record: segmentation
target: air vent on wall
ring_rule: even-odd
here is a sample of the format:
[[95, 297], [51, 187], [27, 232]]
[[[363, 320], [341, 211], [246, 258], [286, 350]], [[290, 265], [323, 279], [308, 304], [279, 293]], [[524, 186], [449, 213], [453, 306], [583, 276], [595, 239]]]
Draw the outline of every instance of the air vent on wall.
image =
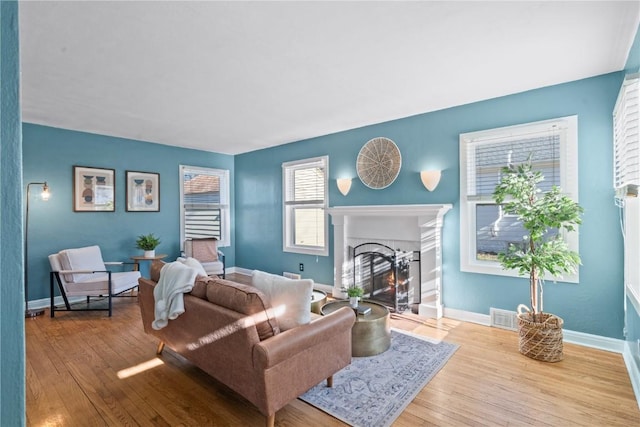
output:
[[491, 326], [509, 330], [517, 330], [517, 312], [493, 308], [490, 308]]
[[613, 111], [614, 171], [613, 184], [618, 193], [626, 193], [625, 188], [637, 188], [640, 183], [640, 74], [634, 74], [626, 77], [621, 88]]

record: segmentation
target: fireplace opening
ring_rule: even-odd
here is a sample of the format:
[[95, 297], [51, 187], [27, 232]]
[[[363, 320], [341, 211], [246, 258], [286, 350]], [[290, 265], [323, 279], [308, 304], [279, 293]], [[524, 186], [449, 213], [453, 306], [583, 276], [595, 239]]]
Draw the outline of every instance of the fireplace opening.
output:
[[[353, 248], [352, 256], [353, 264], [353, 281], [354, 285], [362, 287], [364, 292], [364, 298], [378, 302], [390, 308], [399, 313], [406, 311], [409, 307], [409, 300], [413, 302], [414, 296], [409, 294], [419, 294], [412, 285], [411, 270], [410, 266], [413, 261], [417, 261], [419, 266], [419, 252], [395, 250], [383, 244], [377, 243], [363, 243]], [[417, 281], [419, 285], [419, 276]]]

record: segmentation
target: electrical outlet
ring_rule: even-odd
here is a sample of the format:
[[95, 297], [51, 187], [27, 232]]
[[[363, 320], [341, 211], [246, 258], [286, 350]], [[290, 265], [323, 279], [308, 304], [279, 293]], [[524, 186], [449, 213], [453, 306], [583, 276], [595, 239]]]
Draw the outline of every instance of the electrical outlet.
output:
[[304, 271], [304, 265], [305, 264], [301, 263], [299, 265], [299, 271], [302, 271], [300, 272]]

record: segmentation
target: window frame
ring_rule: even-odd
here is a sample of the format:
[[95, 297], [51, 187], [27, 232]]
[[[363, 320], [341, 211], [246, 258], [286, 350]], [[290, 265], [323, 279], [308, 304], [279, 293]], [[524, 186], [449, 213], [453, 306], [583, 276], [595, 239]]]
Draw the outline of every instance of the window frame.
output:
[[185, 222], [185, 215], [186, 211], [184, 197], [184, 176], [186, 171], [190, 172], [215, 176], [218, 176], [220, 181], [220, 202], [215, 208], [220, 209], [220, 239], [218, 240], [217, 247], [227, 247], [231, 245], [230, 238], [231, 221], [230, 208], [230, 170], [213, 168], [184, 165], [179, 165], [179, 191], [180, 197], [179, 201], [180, 207], [180, 245], [181, 251], [184, 251], [184, 243], [186, 239]]
[[[577, 115], [559, 118], [460, 134], [459, 138], [460, 193], [460, 270], [465, 272], [516, 277], [520, 277], [516, 270], [504, 270], [498, 261], [477, 259], [477, 229], [476, 206], [483, 204], [494, 204], [492, 200], [480, 198], [468, 199], [468, 173], [470, 169], [468, 163], [468, 150], [476, 143], [490, 140], [507, 142], [522, 139], [527, 135], [534, 133], [560, 131], [560, 187], [563, 193], [578, 203], [578, 131]], [[579, 252], [579, 232], [561, 232], [569, 249]], [[566, 274], [563, 278], [545, 277], [546, 280], [553, 280], [572, 283], [577, 283], [579, 279], [579, 270], [574, 274]]]
[[[282, 183], [283, 229], [283, 251], [286, 252], [320, 256], [328, 256], [329, 252], [329, 230], [328, 213], [329, 199], [328, 191], [329, 159], [327, 155], [317, 157], [287, 162], [282, 163]], [[320, 163], [324, 171], [324, 193], [322, 203], [288, 201], [287, 198], [289, 193], [288, 180], [289, 173], [299, 169], [303, 169], [312, 167], [316, 167]], [[318, 208], [322, 210], [324, 238], [324, 246], [298, 245], [295, 244], [295, 216], [294, 212], [297, 207], [303, 208]]]

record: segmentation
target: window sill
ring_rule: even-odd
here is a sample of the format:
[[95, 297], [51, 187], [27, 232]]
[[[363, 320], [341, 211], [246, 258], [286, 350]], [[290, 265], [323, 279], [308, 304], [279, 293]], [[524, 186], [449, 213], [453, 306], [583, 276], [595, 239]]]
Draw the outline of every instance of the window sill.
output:
[[285, 247], [282, 251], [289, 253], [293, 253], [309, 255], [322, 256], [328, 256], [328, 248], [324, 248], [316, 249], [301, 247]]
[[[465, 263], [463, 262], [460, 269], [463, 272], [503, 276], [525, 279], [528, 280], [528, 276], [519, 276], [515, 270], [506, 270], [498, 263], [493, 262], [471, 263]], [[548, 275], [544, 280], [549, 283], [558, 282], [579, 284], [579, 273], [572, 275], [566, 275], [561, 279]]]

